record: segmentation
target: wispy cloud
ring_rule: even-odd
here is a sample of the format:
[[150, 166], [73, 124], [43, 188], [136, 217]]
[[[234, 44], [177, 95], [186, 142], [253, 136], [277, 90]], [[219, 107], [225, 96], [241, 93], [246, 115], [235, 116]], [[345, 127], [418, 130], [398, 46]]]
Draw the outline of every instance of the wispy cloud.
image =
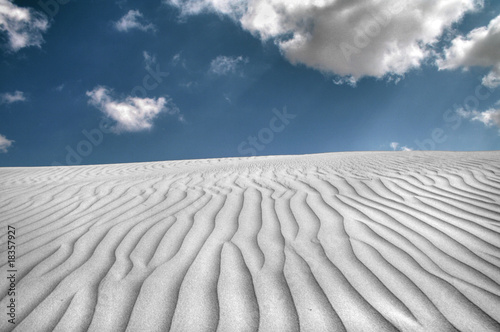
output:
[[157, 64], [156, 56], [146, 51], [143, 51], [143, 55], [145, 63], [146, 69], [150, 69], [155, 65]]
[[26, 101], [26, 98], [23, 92], [19, 91], [14, 91], [16, 92], [8, 92], [0, 94], [0, 104], [11, 104], [17, 102], [22, 102]]
[[393, 150], [394, 151], [413, 151], [413, 149], [406, 146], [400, 146], [400, 143], [396, 142], [392, 142], [391, 141], [390, 146]]
[[446, 49], [442, 58], [436, 61], [440, 69], [455, 69], [461, 67], [467, 68], [474, 66], [488, 67], [492, 69], [483, 79], [482, 83], [486, 86], [492, 88], [500, 86], [500, 16], [496, 16], [487, 26], [480, 27], [473, 30], [465, 36], [458, 36], [452, 41], [451, 46]]
[[8, 150], [14, 142], [13, 140], [10, 140], [5, 137], [5, 136], [0, 134], [0, 153], [7, 153]]
[[172, 57], [171, 62], [170, 62], [172, 66], [177, 67], [175, 66], [180, 66], [185, 69], [187, 69], [187, 64], [186, 60], [183, 55], [182, 52], [179, 52]]
[[180, 63], [181, 59], [182, 59], [182, 55], [180, 51], [179, 53], [178, 53], [173, 56], [171, 61], [174, 66]]
[[221, 55], [212, 60], [210, 66], [209, 72], [220, 76], [225, 75], [232, 74], [236, 73], [241, 64], [248, 63], [248, 59], [241, 56], [234, 57], [228, 56], [223, 56]]
[[278, 0], [163, 0], [167, 3], [180, 9], [181, 15], [194, 15], [209, 11], [228, 16], [235, 20], [245, 29], [264, 40], [274, 40], [286, 58], [293, 64], [302, 64], [321, 71], [339, 76], [336, 82], [353, 84], [362, 77], [370, 76], [379, 78], [401, 76], [413, 69], [417, 68], [434, 54], [432, 48], [440, 39], [444, 31], [463, 18], [465, 13], [482, 8], [482, 0], [457, 0], [439, 1], [417, 0], [412, 1], [402, 0], [383, 1], [375, 0], [360, 1], [308, 0], [298, 1]]
[[41, 13], [28, 8], [19, 7], [10, 0], [0, 0], [0, 37], [4, 35], [7, 42], [7, 48], [12, 51], [16, 52], [25, 47], [34, 46], [40, 47], [44, 40], [42, 35], [49, 27], [49, 22], [46, 16]]
[[60, 92], [65, 88], [65, 84], [63, 83], [61, 84], [56, 87], [55, 88], [56, 91]]
[[164, 0], [165, 3], [178, 7], [181, 11], [182, 16], [194, 15], [209, 11], [221, 13], [229, 16], [235, 19], [239, 16], [243, 15], [245, 11], [245, 7], [253, 0]]
[[149, 30], [154, 31], [155, 27], [152, 23], [148, 23], [143, 17], [143, 15], [140, 11], [136, 10], [130, 10], [127, 14], [123, 16], [120, 20], [114, 23], [116, 29], [121, 32], [128, 32], [129, 30], [136, 29], [143, 31], [147, 31]]
[[152, 98], [141, 98], [128, 96], [124, 98], [113, 98], [111, 90], [106, 87], [99, 86], [86, 93], [89, 98], [89, 104], [97, 108], [107, 116], [116, 122], [112, 129], [115, 133], [128, 132], [136, 132], [151, 129], [153, 125], [153, 121], [158, 117], [160, 113], [164, 113], [177, 116], [180, 121], [183, 121], [183, 117], [180, 113], [179, 109], [168, 97]]
[[488, 127], [496, 126], [500, 128], [500, 108], [491, 108], [487, 110], [482, 112], [475, 110], [468, 111], [462, 108], [456, 110], [456, 113], [461, 117], [467, 119], [471, 121], [477, 121], [482, 123]]

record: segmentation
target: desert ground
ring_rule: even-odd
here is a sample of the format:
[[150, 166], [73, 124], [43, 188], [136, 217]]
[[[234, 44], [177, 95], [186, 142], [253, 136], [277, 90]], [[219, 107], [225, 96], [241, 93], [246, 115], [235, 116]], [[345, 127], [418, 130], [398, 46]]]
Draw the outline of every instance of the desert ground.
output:
[[[0, 331], [285, 331], [384, 331], [500, 331], [500, 152], [366, 152], [174, 161], [105, 165], [20, 168], [0, 168], [0, 219], [1, 309]], [[15, 228], [15, 295], [9, 295], [8, 232]], [[14, 297], [15, 303], [15, 325], [8, 321], [8, 307]]]

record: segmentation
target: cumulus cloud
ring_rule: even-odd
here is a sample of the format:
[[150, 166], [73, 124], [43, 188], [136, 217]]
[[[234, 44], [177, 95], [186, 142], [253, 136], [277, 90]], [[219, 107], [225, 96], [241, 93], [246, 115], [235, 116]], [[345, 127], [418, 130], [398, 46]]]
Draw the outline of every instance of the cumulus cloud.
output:
[[142, 31], [146, 31], [150, 30], [154, 31], [155, 29], [154, 25], [145, 21], [141, 12], [137, 10], [130, 10], [127, 14], [123, 16], [120, 20], [114, 23], [116, 29], [121, 32], [127, 32], [133, 29], [138, 29]]
[[460, 117], [468, 119], [472, 121], [477, 121], [482, 123], [488, 127], [496, 126], [500, 128], [500, 108], [491, 108], [485, 111], [481, 112], [476, 110], [468, 111], [462, 108], [455, 110]]
[[475, 116], [474, 116], [473, 120], [479, 121], [486, 125], [487, 126], [492, 126], [494, 125], [500, 128], [500, 109], [489, 109], [489, 110], [482, 112]]
[[26, 98], [23, 92], [19, 91], [16, 91], [11, 93], [9, 92], [4, 93], [0, 94], [0, 104], [11, 104], [17, 102], [22, 102], [26, 101]]
[[7, 139], [5, 136], [0, 134], [0, 153], [7, 153], [8, 149], [9, 148], [10, 148], [14, 141], [12, 140]]
[[10, 0], [0, 0], [0, 35], [6, 35], [7, 46], [9, 50], [16, 52], [25, 47], [34, 46], [40, 47], [44, 40], [42, 35], [49, 27], [49, 21], [45, 15], [37, 11], [27, 8], [20, 7], [16, 5]]
[[470, 11], [476, 10], [482, 7], [482, 0], [455, 0], [439, 1], [417, 0], [410, 1], [404, 0], [382, 1], [376, 0], [190, 0], [163, 0], [168, 4], [178, 7], [182, 15], [193, 15], [205, 12], [214, 12], [228, 16], [239, 22], [243, 28], [264, 40], [274, 40], [286, 58], [293, 64], [302, 64], [321, 71], [337, 75], [343, 79], [335, 82], [352, 84], [363, 77], [370, 76], [379, 78], [389, 76], [400, 76], [412, 69], [418, 67], [434, 53], [430, 49], [441, 37], [444, 31]]
[[104, 86], [99, 86], [86, 93], [89, 98], [89, 104], [97, 108], [117, 123], [111, 128], [115, 133], [128, 132], [136, 132], [151, 129], [153, 125], [153, 121], [157, 118], [160, 113], [164, 113], [172, 115], [178, 115], [179, 120], [183, 122], [183, 118], [178, 108], [170, 99], [162, 97], [158, 98], [148, 98], [128, 97], [120, 99], [112, 97], [112, 91]]
[[248, 59], [241, 56], [236, 57], [224, 56], [218, 56], [211, 61], [209, 72], [213, 73], [217, 75], [222, 75], [233, 74], [237, 72], [237, 70], [240, 65], [248, 62]]
[[443, 57], [437, 61], [438, 65], [440, 69], [455, 69], [460, 67], [469, 68], [467, 67], [478, 66], [492, 68], [489, 74], [483, 78], [483, 85], [492, 88], [500, 86], [500, 16], [497, 16], [486, 26], [474, 29], [465, 36], [458, 36], [451, 42], [451, 46], [445, 49]]

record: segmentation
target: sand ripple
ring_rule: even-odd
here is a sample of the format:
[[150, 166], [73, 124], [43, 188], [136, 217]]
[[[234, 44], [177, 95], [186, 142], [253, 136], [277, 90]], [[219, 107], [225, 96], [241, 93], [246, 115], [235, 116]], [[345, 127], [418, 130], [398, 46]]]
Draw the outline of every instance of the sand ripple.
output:
[[[365, 331], [500, 331], [500, 152], [451, 153], [443, 152], [381, 153], [370, 152], [272, 157], [217, 159], [76, 167], [0, 168], [0, 225], [2, 230], [13, 224], [17, 233], [17, 325], [9, 324], [4, 316], [0, 322], [0, 331]], [[0, 239], [2, 271], [6, 271], [6, 234], [2, 233]], [[0, 292], [5, 295], [9, 286], [2, 282]], [[5, 308], [9, 297], [0, 300], [0, 307]]]

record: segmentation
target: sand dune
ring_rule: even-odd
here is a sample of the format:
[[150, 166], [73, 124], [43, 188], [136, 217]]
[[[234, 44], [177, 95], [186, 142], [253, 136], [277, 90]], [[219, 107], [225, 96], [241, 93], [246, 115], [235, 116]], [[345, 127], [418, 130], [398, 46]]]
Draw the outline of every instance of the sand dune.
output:
[[[365, 152], [291, 156], [217, 159], [90, 166], [31, 168], [0, 168], [1, 273], [7, 274], [7, 224], [16, 227], [16, 325], [9, 323], [4, 312], [0, 324], [0, 331], [352, 331], [500, 331], [500, 152]], [[0, 307], [5, 309], [10, 300], [7, 283], [2, 282]]]

